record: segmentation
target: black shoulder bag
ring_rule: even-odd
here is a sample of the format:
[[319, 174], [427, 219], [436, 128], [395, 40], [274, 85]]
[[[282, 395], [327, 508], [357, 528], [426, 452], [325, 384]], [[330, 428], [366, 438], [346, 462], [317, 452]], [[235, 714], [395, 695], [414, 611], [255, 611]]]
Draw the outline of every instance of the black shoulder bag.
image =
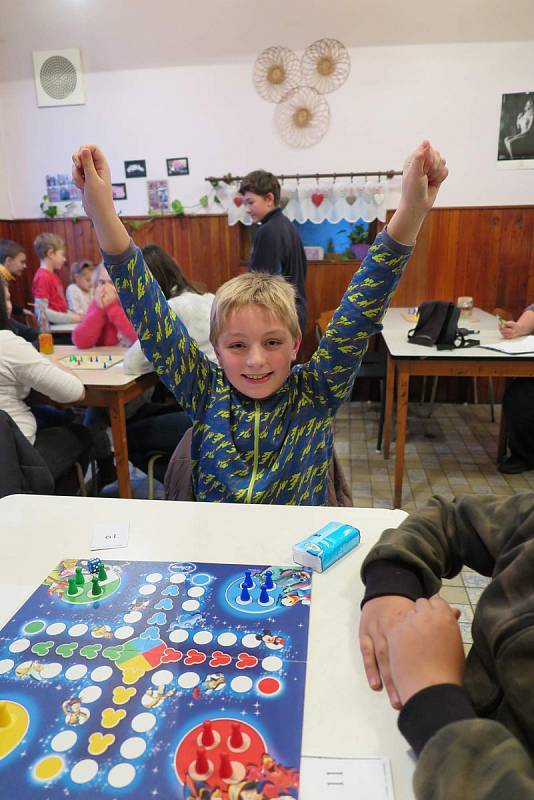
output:
[[464, 347], [472, 347], [480, 344], [479, 340], [471, 340], [464, 338], [468, 335], [476, 332], [462, 328], [458, 328], [458, 324], [460, 312], [454, 303], [445, 301], [426, 301], [420, 305], [418, 311], [419, 317], [416, 327], [408, 332], [408, 342], [429, 347], [435, 346], [439, 350], [446, 350]]

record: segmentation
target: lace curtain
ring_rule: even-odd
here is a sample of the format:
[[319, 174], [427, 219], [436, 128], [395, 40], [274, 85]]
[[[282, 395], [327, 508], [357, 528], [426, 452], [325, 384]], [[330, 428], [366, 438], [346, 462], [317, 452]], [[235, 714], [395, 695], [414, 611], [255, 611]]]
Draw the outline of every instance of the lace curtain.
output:
[[[389, 195], [397, 190], [400, 184], [397, 180], [375, 179], [364, 182], [321, 182], [314, 186], [298, 184], [289, 185], [286, 183], [282, 185], [281, 204], [283, 212], [290, 220], [302, 223], [308, 221], [319, 224], [326, 220], [335, 223], [344, 220], [354, 223], [361, 219], [368, 223], [377, 220], [384, 222], [386, 218], [386, 211], [390, 206]], [[246, 225], [252, 224], [241, 197], [238, 192], [239, 183], [231, 184], [219, 183], [213, 192], [228, 216], [230, 226], [240, 222]]]

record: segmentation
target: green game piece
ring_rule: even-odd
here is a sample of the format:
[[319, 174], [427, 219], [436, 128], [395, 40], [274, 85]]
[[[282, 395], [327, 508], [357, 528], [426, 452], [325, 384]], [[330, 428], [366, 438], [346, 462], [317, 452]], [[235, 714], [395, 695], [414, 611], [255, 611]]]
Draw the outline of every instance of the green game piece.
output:
[[68, 587], [67, 594], [70, 596], [79, 594], [78, 593], [78, 588], [76, 584], [76, 578], [74, 577], [69, 577], [68, 580]]
[[84, 576], [83, 575], [83, 571], [81, 567], [76, 567], [75, 570], [75, 581], [77, 585], [83, 586], [85, 582]]
[[99, 584], [98, 578], [99, 577], [96, 576], [92, 577], [92, 584], [91, 595], [94, 596], [98, 596], [102, 594], [102, 590]]
[[102, 562], [99, 567], [98, 576], [98, 580], [101, 581], [106, 581], [108, 576], [106, 572], [104, 563]]

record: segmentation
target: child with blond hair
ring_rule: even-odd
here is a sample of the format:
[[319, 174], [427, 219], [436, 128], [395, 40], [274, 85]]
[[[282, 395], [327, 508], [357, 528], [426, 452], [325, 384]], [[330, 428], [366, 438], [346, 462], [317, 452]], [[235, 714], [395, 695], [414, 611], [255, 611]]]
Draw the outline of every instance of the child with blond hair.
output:
[[198, 501], [308, 505], [326, 505], [328, 469], [333, 451], [333, 422], [337, 410], [349, 394], [370, 336], [381, 330], [380, 323], [410, 255], [423, 220], [433, 204], [448, 170], [440, 154], [425, 140], [406, 162], [401, 201], [387, 228], [377, 238], [364, 262], [355, 274], [311, 361], [292, 367], [301, 341], [293, 287], [280, 277], [251, 272], [233, 279], [218, 290], [211, 311], [211, 338], [220, 366], [216, 366], [203, 354], [168, 304], [113, 207], [110, 168], [101, 150], [93, 145], [82, 146], [73, 156], [73, 178], [82, 192], [85, 211], [92, 220], [109, 270], [127, 314], [136, 328], [143, 350], [166, 385], [193, 420], [191, 453], [193, 492]]
[[40, 266], [33, 278], [32, 289], [34, 300], [45, 300], [47, 304], [46, 311], [48, 322], [53, 323], [69, 323], [78, 322], [82, 316], [73, 312], [69, 312], [63, 284], [58, 274], [66, 263], [65, 248], [65, 243], [58, 235], [51, 233], [44, 233], [37, 236], [34, 242], [34, 249], [40, 261]]

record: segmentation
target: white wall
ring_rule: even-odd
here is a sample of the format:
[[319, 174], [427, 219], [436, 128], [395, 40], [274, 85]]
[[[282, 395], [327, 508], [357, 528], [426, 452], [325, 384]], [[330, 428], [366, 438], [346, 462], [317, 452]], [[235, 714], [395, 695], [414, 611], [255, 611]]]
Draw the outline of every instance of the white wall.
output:
[[[533, 90], [534, 42], [360, 48], [351, 50], [352, 68], [348, 81], [339, 91], [327, 96], [331, 110], [331, 127], [322, 141], [311, 149], [295, 150], [284, 144], [273, 127], [274, 106], [262, 100], [252, 87], [252, 62], [104, 73], [90, 73], [91, 54], [85, 52], [87, 105], [58, 108], [37, 108], [33, 81], [26, 80], [0, 84], [7, 178], [12, 199], [12, 215], [16, 218], [38, 216], [47, 173], [68, 171], [71, 151], [81, 142], [99, 142], [111, 160], [114, 181], [124, 181], [123, 160], [146, 157], [149, 178], [166, 178], [165, 158], [187, 156], [190, 160], [191, 176], [171, 178], [171, 198], [178, 197], [185, 203], [195, 203], [207, 189], [203, 176], [231, 172], [238, 175], [259, 166], [278, 172], [350, 171], [401, 168], [404, 156], [423, 137], [429, 137], [446, 155], [452, 173], [439, 198], [440, 206], [533, 204], [534, 170], [498, 170], [496, 157], [501, 94]], [[145, 180], [128, 179], [128, 200], [117, 204], [124, 214], [146, 214], [147, 207]], [[0, 211], [10, 206], [0, 188]]]
[[[1, 121], [0, 124], [0, 220], [9, 219], [13, 217], [11, 204], [10, 200], [8, 178], [6, 167], [5, 140], [5, 134]], [[0, 98], [0, 121], [5, 118], [2, 112], [2, 104]]]

